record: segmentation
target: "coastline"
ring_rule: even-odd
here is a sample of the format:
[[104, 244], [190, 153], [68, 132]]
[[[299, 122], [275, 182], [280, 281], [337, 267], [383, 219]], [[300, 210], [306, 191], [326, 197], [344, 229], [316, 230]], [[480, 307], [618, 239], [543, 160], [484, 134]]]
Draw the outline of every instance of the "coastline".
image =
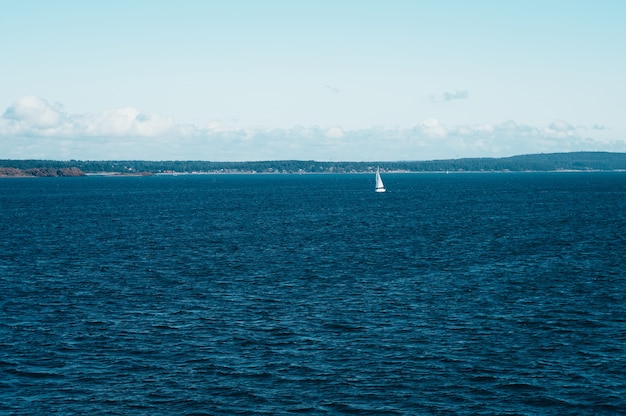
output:
[[441, 174], [464, 173], [551, 172], [626, 172], [626, 153], [602, 152], [571, 152], [567, 153], [535, 154], [496, 158], [468, 158], [421, 161], [339, 161], [287, 160], [245, 161], [241, 162], [183, 161], [174, 160], [166, 161], [130, 160], [113, 161], [47, 160], [0, 160], [0, 177], [113, 176], [117, 177], [167, 175], [242, 174], [373, 174], [378, 167], [382, 173], [422, 173]]

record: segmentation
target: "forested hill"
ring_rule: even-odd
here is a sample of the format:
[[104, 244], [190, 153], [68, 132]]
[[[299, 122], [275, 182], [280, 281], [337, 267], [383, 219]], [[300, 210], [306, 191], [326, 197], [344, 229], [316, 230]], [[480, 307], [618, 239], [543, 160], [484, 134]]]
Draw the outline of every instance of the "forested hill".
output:
[[378, 166], [385, 171], [427, 172], [490, 171], [554, 171], [563, 170], [586, 171], [603, 171], [626, 170], [626, 153], [594, 152], [573, 152], [569, 153], [534, 154], [500, 158], [468, 158], [426, 161], [368, 162], [329, 162], [292, 160], [235, 162], [187, 161], [82, 161], [76, 160], [64, 161], [42, 160], [0, 160], [0, 175], [8, 169], [31, 172], [44, 169], [48, 172], [52, 170], [68, 169], [72, 168], [88, 174], [107, 172], [120, 174], [193, 173], [293, 173], [370, 172]]

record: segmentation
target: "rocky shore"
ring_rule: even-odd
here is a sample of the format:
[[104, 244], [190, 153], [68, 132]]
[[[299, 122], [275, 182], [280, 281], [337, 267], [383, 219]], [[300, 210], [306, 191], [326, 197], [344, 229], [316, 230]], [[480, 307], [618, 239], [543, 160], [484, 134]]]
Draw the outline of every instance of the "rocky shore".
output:
[[82, 170], [74, 167], [72, 168], [61, 168], [57, 169], [53, 168], [44, 168], [22, 169], [4, 167], [0, 167], [0, 177], [67, 177], [86, 176]]

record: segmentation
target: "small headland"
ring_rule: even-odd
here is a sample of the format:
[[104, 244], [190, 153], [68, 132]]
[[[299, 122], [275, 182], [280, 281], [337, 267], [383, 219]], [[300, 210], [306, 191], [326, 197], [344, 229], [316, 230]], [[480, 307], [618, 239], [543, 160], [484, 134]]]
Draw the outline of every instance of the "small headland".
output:
[[9, 167], [0, 167], [0, 177], [68, 177], [87, 176], [81, 169], [75, 167], [67, 168], [41, 168], [21, 169]]

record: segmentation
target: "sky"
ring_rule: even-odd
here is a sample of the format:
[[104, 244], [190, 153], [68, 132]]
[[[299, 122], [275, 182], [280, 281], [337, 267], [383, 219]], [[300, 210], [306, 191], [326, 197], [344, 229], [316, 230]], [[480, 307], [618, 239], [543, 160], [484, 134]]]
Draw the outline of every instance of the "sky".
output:
[[626, 151], [626, 2], [619, 0], [430, 1], [413, 0], [219, 1], [111, 0], [0, 0], [0, 159], [109, 160], [196, 160], [229, 161], [260, 160], [387, 161], [511, 156], [519, 154], [582, 151]]

